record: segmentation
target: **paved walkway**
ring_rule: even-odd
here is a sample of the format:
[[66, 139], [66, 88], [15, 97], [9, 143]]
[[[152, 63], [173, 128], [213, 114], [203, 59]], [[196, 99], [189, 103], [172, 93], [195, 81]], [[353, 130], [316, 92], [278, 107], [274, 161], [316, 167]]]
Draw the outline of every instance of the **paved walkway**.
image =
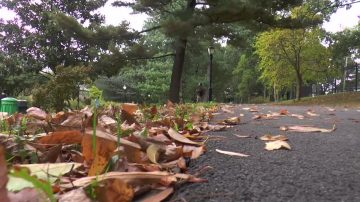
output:
[[[360, 109], [337, 108], [333, 112], [324, 107], [289, 107], [258, 105], [259, 113], [253, 113], [241, 108], [252, 107], [251, 105], [237, 105], [234, 109], [234, 114], [223, 112], [214, 119], [215, 122], [224, 118], [244, 114], [241, 124], [222, 132], [211, 132], [210, 136], [220, 136], [208, 143], [208, 152], [197, 160], [191, 162], [195, 170], [207, 165], [214, 168], [203, 175], [210, 182], [201, 184], [189, 184], [180, 188], [169, 201], [217, 201], [221, 202], [234, 201], [339, 201], [360, 201]], [[265, 143], [257, 138], [268, 133], [275, 135], [284, 134], [289, 137], [289, 143], [293, 148], [289, 151], [285, 150], [269, 151], [264, 150]], [[337, 130], [331, 133], [306, 133], [284, 132], [279, 130], [279, 126], [299, 124], [306, 125], [312, 125], [323, 128], [331, 128], [335, 122]], [[278, 112], [282, 109], [286, 109], [291, 113], [301, 114], [306, 117], [302, 120], [292, 117], [282, 117], [277, 120], [252, 120], [253, 115], [261, 113]], [[215, 149], [225, 150], [244, 153], [252, 156], [245, 158], [225, 155], [216, 152]], [[308, 108], [321, 116], [313, 117], [307, 115]], [[252, 138], [240, 138], [234, 135], [248, 135]]]

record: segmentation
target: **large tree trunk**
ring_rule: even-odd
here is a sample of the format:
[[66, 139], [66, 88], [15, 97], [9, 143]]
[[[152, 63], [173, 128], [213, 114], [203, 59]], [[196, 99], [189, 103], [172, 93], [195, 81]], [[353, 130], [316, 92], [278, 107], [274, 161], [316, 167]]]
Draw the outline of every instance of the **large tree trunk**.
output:
[[302, 87], [302, 82], [303, 84], [302, 78], [302, 74], [301, 76], [300, 72], [297, 72], [296, 77], [297, 81], [296, 92], [296, 100], [300, 101], [298, 100], [300, 100], [302, 96], [302, 91], [301, 93]]
[[[185, 54], [187, 41], [187, 37], [186, 36], [182, 36], [176, 40], [175, 47], [175, 53], [174, 62], [173, 66], [171, 79], [169, 96], [169, 100], [175, 103], [179, 103], [180, 99], [179, 96], [181, 84], [181, 80], [182, 76], [184, 63], [185, 59]], [[195, 8], [196, 4], [196, 0], [188, 0], [187, 7], [186, 9], [192, 13], [190, 14], [192, 14]], [[193, 17], [189, 14], [188, 18], [189, 18]]]
[[186, 47], [187, 41], [186, 39], [178, 39], [175, 46], [176, 46], [176, 50], [173, 67], [172, 72], [170, 88], [169, 96], [169, 100], [175, 103], [177, 103], [180, 101], [179, 96], [180, 89], [181, 85], [181, 80], [183, 69], [184, 64]]

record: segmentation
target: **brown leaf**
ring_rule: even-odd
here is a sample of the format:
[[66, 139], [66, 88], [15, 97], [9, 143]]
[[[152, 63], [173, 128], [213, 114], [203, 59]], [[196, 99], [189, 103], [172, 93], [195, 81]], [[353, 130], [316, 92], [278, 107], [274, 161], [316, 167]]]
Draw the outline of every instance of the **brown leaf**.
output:
[[133, 115], [134, 115], [134, 113], [138, 110], [138, 106], [137, 104], [129, 103], [126, 103], [122, 104], [122, 110], [126, 111], [128, 114]]
[[7, 183], [9, 179], [8, 178], [7, 164], [5, 158], [5, 151], [2, 145], [0, 145], [0, 197], [1, 201], [6, 202], [10, 202], [9, 198], [8, 197], [8, 192], [6, 188]]
[[328, 129], [320, 128], [309, 126], [300, 126], [302, 125], [296, 126], [284, 126], [280, 127], [280, 130], [291, 132], [300, 132], [304, 133], [319, 132], [329, 133], [335, 131], [336, 129], [336, 125], [334, 124], [332, 129]]
[[46, 120], [48, 116], [48, 114], [44, 111], [39, 108], [35, 107], [30, 107], [32, 108], [27, 109], [27, 116], [32, 117], [36, 119], [42, 120]]
[[120, 179], [107, 179], [109, 180], [102, 181], [100, 186], [98, 186], [96, 190], [97, 194], [97, 199], [101, 202], [119, 202], [117, 201], [125, 202], [131, 202], [134, 196], [134, 189], [125, 182]]
[[[205, 151], [205, 147], [204, 145], [199, 147], [200, 146], [184, 145], [183, 148], [183, 154], [184, 152], [185, 156], [188, 156], [192, 158], [190, 159], [196, 159], [200, 157]], [[185, 155], [189, 153], [190, 153], [190, 155]]]
[[38, 143], [45, 144], [74, 144], [81, 143], [83, 135], [79, 130], [73, 130], [69, 131], [61, 131], [53, 132], [46, 136], [42, 137], [38, 140]]
[[63, 194], [59, 195], [59, 202], [92, 202], [92, 201], [86, 194], [86, 193], [83, 188], [79, 188], [67, 192]]
[[75, 186], [76, 187], [82, 187], [87, 186], [91, 184], [93, 180], [97, 179], [98, 182], [108, 179], [120, 179], [132, 186], [139, 185], [158, 183], [162, 181], [162, 180], [166, 180], [172, 182], [176, 182], [177, 180], [175, 176], [174, 175], [167, 172], [161, 172], [155, 171], [157, 172], [109, 172], [101, 175], [84, 177], [76, 180], [71, 183], [62, 185], [65, 188], [69, 187], [70, 188]]
[[233, 117], [226, 119], [219, 123], [219, 124], [230, 125], [236, 125], [240, 123], [240, 117]]
[[93, 136], [91, 135], [86, 134], [83, 138], [82, 143], [83, 154], [84, 158], [87, 162], [91, 162], [92, 161], [91, 167], [88, 174], [90, 176], [97, 175], [103, 172], [104, 168], [105, 168], [114, 152], [117, 147], [117, 146], [116, 142], [106, 139], [100, 137], [96, 137], [96, 152], [95, 150], [96, 155], [94, 159], [93, 142]]
[[245, 154], [235, 152], [227, 151], [216, 149], [216, 152], [223, 154], [229, 155], [232, 156], [246, 157], [250, 156]]
[[49, 149], [49, 150], [43, 153], [39, 158], [40, 158], [40, 162], [43, 163], [47, 163], [47, 162], [51, 163], [55, 163], [61, 152], [62, 146], [61, 144], [54, 146], [50, 148]]
[[[96, 136], [102, 138], [112, 141], [117, 143], [118, 139], [116, 136], [112, 135], [107, 132], [103, 130], [98, 127], [96, 130]], [[138, 144], [134, 142], [132, 142], [126, 139], [122, 138], [120, 138], [120, 145], [127, 146], [139, 149], [141, 149], [141, 146]], [[93, 130], [90, 128], [89, 128], [85, 130], [85, 134], [92, 136], [93, 134]]]
[[166, 189], [159, 192], [148, 197], [145, 197], [147, 198], [141, 201], [143, 202], [160, 202], [164, 200], [168, 197], [174, 192], [174, 188], [172, 187], [168, 187], [170, 188], [166, 188]]
[[288, 115], [289, 114], [288, 110], [284, 109], [281, 109], [280, 111], [280, 115]]
[[285, 141], [289, 139], [284, 135], [277, 135], [275, 136], [267, 134], [268, 135], [265, 135], [259, 138], [264, 141], [273, 141], [280, 140]]
[[81, 130], [82, 129], [86, 126], [84, 125], [85, 117], [83, 113], [75, 112], [77, 113], [69, 113], [69, 114], [66, 120], [61, 123], [60, 126], [64, 128]]
[[179, 142], [186, 144], [197, 145], [201, 145], [201, 143], [196, 142], [192, 141], [180, 134], [176, 131], [174, 129], [170, 128], [168, 131], [169, 136], [173, 139]]
[[275, 140], [277, 141], [266, 142], [266, 144], [265, 149], [271, 151], [271, 150], [286, 149], [291, 150], [291, 148], [289, 144], [285, 141], [279, 140]]
[[147, 163], [149, 162], [147, 157], [146, 154], [139, 149], [131, 147], [129, 147], [125, 146], [124, 149], [125, 153], [124, 154], [127, 158], [128, 162], [133, 163], [137, 163], [141, 164], [143, 163]]

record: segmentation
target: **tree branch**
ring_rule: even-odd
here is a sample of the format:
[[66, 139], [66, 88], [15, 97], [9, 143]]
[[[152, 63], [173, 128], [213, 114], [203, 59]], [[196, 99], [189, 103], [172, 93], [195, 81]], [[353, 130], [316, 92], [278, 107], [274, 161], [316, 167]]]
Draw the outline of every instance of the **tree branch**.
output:
[[173, 53], [168, 53], [170, 54], [160, 55], [161, 56], [147, 57], [133, 58], [125, 59], [128, 60], [150, 60], [163, 58], [171, 56], [175, 56], [175, 54]]

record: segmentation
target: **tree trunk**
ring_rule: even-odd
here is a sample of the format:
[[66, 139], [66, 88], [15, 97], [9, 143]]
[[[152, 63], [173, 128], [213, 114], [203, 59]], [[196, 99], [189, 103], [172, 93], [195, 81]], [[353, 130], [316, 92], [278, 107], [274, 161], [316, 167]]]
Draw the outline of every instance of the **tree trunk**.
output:
[[181, 84], [181, 79], [183, 71], [184, 62], [185, 58], [185, 54], [187, 41], [186, 39], [178, 39], [175, 46], [176, 46], [176, 50], [173, 67], [172, 71], [171, 82], [170, 86], [169, 99], [170, 101], [175, 103], [179, 103], [180, 99], [179, 96]]
[[[187, 41], [187, 37], [183, 35], [183, 37], [178, 38], [175, 43], [175, 53], [174, 62], [173, 66], [171, 79], [169, 96], [169, 100], [173, 102], [174, 103], [179, 103], [180, 99], [179, 95], [180, 91], [182, 74], [183, 73], [183, 69], [185, 58], [185, 54]], [[188, 0], [187, 7], [186, 9], [191, 12], [192, 15], [196, 5], [196, 0]], [[193, 16], [189, 14], [188, 18], [190, 19]]]
[[301, 94], [302, 85], [303, 81], [302, 83], [302, 77], [300, 73], [298, 72], [296, 75], [297, 82], [296, 91], [296, 100], [300, 101], [299, 100], [301, 99], [302, 93]]

